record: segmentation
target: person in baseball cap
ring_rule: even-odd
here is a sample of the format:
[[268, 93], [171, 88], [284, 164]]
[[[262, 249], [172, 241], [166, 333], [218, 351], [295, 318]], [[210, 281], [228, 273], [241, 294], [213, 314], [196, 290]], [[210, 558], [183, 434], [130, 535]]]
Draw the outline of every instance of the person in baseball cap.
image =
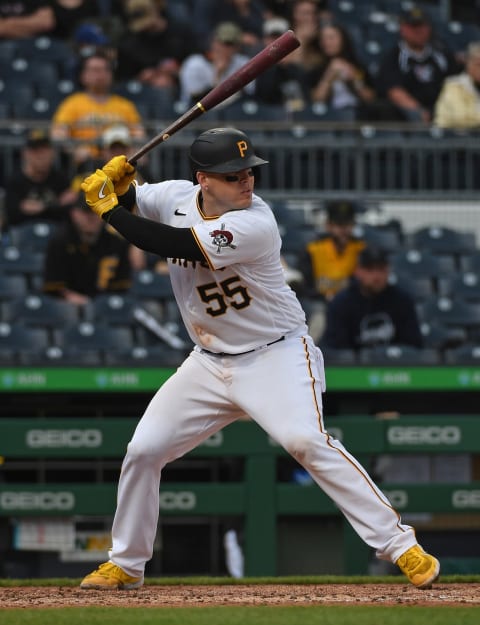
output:
[[26, 137], [25, 142], [25, 147], [33, 149], [38, 148], [47, 147], [51, 147], [52, 145], [48, 132], [46, 130], [39, 128], [34, 128], [29, 131]]
[[399, 19], [400, 23], [406, 24], [412, 26], [430, 25], [431, 21], [429, 16], [420, 6], [413, 6], [404, 10], [400, 14]]
[[328, 203], [326, 207], [327, 219], [329, 222], [340, 225], [350, 224], [354, 224], [356, 216], [356, 212], [354, 204], [348, 200], [341, 200], [339, 201], [332, 201]]
[[368, 269], [377, 268], [386, 268], [389, 264], [389, 260], [387, 252], [382, 248], [375, 246], [367, 246], [359, 253], [357, 261], [357, 266]]

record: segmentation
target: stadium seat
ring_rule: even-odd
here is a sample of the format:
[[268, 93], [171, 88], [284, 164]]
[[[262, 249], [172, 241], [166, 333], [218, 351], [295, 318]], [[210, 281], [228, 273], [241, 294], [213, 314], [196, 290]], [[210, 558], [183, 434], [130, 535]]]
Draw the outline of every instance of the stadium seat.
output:
[[412, 247], [423, 250], [428, 250], [435, 254], [450, 254], [458, 256], [473, 253], [476, 248], [475, 234], [472, 232], [461, 232], [451, 228], [439, 225], [429, 225], [431, 226], [421, 228], [411, 233], [407, 239], [407, 244]]
[[358, 355], [358, 363], [366, 365], [373, 365], [394, 366], [398, 365], [405, 366], [436, 365], [441, 363], [441, 358], [437, 350], [426, 348], [417, 348], [412, 346], [398, 345], [386, 345], [360, 349]]
[[322, 353], [324, 357], [325, 364], [327, 367], [332, 366], [343, 366], [341, 365], [352, 366], [357, 364], [357, 359], [356, 352], [352, 349], [338, 349], [326, 347], [322, 347]]
[[45, 348], [49, 345], [49, 336], [47, 331], [42, 328], [30, 328], [21, 323], [10, 323], [2, 322], [0, 325], [0, 349], [10, 349], [16, 351], [23, 349], [37, 350]]
[[407, 249], [394, 253], [391, 258], [391, 266], [393, 271], [399, 274], [413, 275], [417, 278], [422, 277], [427, 277], [436, 279], [450, 275], [454, 275], [456, 271], [456, 265], [453, 257], [449, 256], [438, 256], [427, 250], [414, 248], [412, 249]]
[[10, 300], [4, 304], [4, 316], [5, 320], [10, 322], [19, 321], [30, 327], [41, 327], [53, 329], [64, 327], [73, 323], [79, 319], [79, 311], [77, 306], [73, 303], [44, 294], [30, 293], [24, 296]]
[[58, 226], [55, 222], [47, 221], [35, 221], [26, 222], [13, 226], [10, 230], [11, 243], [18, 248], [24, 250], [29, 250], [35, 252], [45, 252], [50, 238]]
[[56, 344], [64, 350], [74, 348], [79, 351], [99, 350], [102, 351], [117, 351], [133, 347], [133, 335], [130, 327], [110, 326], [106, 323], [102, 322], [95, 323], [84, 321], [65, 327], [63, 330], [56, 330], [55, 337]]
[[133, 101], [143, 118], [155, 120], [172, 120], [174, 117], [174, 106], [175, 102], [173, 92], [167, 88], [155, 88], [149, 85], [136, 80], [130, 80], [119, 83], [115, 88], [116, 93]]
[[444, 356], [445, 364], [454, 365], [474, 365], [478, 367], [480, 363], [480, 344], [475, 344], [467, 343], [467, 344], [445, 350]]
[[457, 275], [449, 278], [439, 279], [439, 290], [441, 295], [453, 298], [457, 298], [469, 302], [480, 302], [480, 282], [478, 273], [471, 271], [461, 272]]
[[139, 304], [139, 300], [134, 296], [130, 294], [115, 294], [103, 293], [97, 295], [85, 306], [84, 313], [85, 320], [93, 322], [103, 322], [113, 325], [129, 325], [135, 322], [134, 311]]
[[29, 250], [23, 250], [16, 246], [12, 245], [3, 245], [0, 249], [0, 275], [23, 275], [28, 278], [35, 275], [39, 275], [43, 274], [43, 264], [44, 258], [43, 253]]
[[434, 281], [428, 276], [422, 276], [418, 277], [411, 274], [402, 274], [391, 272], [389, 278], [389, 283], [397, 285], [410, 294], [416, 302], [420, 301], [424, 301], [436, 295], [437, 291]]
[[465, 329], [460, 327], [451, 327], [436, 320], [434, 321], [423, 321], [420, 326], [424, 347], [437, 350], [442, 351], [448, 348], [457, 347], [467, 342], [467, 333]]
[[25, 295], [28, 291], [28, 287], [27, 278], [22, 275], [0, 275], [0, 300], [8, 300]]
[[135, 272], [133, 278], [131, 290], [131, 295], [141, 300], [149, 299], [162, 301], [174, 299], [170, 278], [168, 274], [162, 274], [152, 270], [145, 269]]
[[178, 367], [184, 361], [186, 354], [184, 350], [176, 350], [162, 344], [147, 346], [135, 346], [131, 348], [114, 352], [107, 352], [105, 355], [105, 364], [109, 366], [173, 367]]
[[422, 321], [433, 322], [437, 322], [448, 327], [453, 327], [464, 328], [468, 331], [472, 329], [480, 327], [480, 306], [477, 304], [468, 303], [459, 299], [440, 296], [434, 296], [420, 304], [420, 315]]
[[467, 272], [480, 273], [480, 250], [477, 249], [471, 253], [466, 254], [462, 254], [459, 260], [460, 268], [461, 271]]
[[37, 350], [25, 349], [19, 349], [17, 355], [19, 366], [38, 366], [71, 367], [82, 366], [89, 367], [96, 367], [104, 365], [104, 359], [100, 350], [94, 348], [90, 349], [79, 349], [74, 346], [69, 347], [50, 346]]

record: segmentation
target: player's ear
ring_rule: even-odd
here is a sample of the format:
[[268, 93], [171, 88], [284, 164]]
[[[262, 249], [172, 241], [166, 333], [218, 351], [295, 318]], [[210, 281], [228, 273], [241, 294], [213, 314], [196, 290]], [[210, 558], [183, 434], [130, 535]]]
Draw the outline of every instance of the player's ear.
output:
[[201, 186], [204, 185], [208, 176], [207, 174], [203, 172], [197, 171], [195, 175], [197, 183], [201, 185]]

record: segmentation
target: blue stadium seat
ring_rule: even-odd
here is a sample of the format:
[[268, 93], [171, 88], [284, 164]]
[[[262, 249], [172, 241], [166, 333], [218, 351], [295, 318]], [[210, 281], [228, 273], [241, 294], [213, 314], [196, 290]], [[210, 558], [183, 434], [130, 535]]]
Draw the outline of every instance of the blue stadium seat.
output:
[[50, 238], [58, 226], [56, 222], [37, 220], [19, 224], [11, 227], [10, 232], [11, 243], [18, 248], [24, 250], [29, 250], [33, 252], [45, 252]]
[[28, 284], [26, 276], [20, 274], [12, 275], [0, 275], [0, 300], [9, 300], [27, 294], [28, 290]]
[[411, 233], [407, 239], [407, 244], [411, 247], [424, 250], [428, 250], [435, 254], [452, 254], [458, 256], [473, 253], [476, 249], [476, 240], [474, 232], [462, 232], [446, 226], [432, 224], [428, 226], [419, 228]]
[[79, 351], [101, 350], [99, 351], [115, 351], [134, 347], [133, 335], [130, 327], [111, 326], [104, 322], [93, 323], [91, 322], [83, 321], [65, 327], [65, 329], [56, 331], [55, 336], [56, 344], [63, 349], [75, 348]]
[[478, 367], [480, 364], [480, 344], [467, 343], [467, 344], [452, 348], [446, 350], [444, 354], [445, 363], [451, 365], [474, 366]]
[[371, 365], [396, 366], [397, 365], [406, 366], [427, 365], [436, 365], [441, 364], [441, 357], [437, 350], [426, 348], [417, 348], [412, 346], [398, 345], [386, 345], [360, 349], [358, 355], [358, 361], [360, 364]]
[[23, 250], [15, 245], [2, 245], [0, 248], [0, 275], [24, 275], [28, 278], [34, 275], [39, 275], [43, 274], [43, 264], [44, 256], [42, 252], [27, 250]]
[[114, 352], [107, 352], [105, 355], [105, 363], [107, 366], [164, 367], [177, 367], [181, 365], [186, 356], [185, 350], [176, 350], [162, 344], [157, 344], [148, 346], [136, 346], [127, 349]]
[[49, 345], [50, 341], [48, 332], [42, 328], [30, 328], [19, 322], [10, 323], [2, 322], [0, 325], [0, 348], [3, 349], [7, 348], [16, 351], [23, 349], [37, 350], [45, 348]]
[[460, 299], [469, 302], [480, 302], [480, 280], [477, 272], [469, 271], [465, 272], [461, 272], [457, 275], [439, 280], [439, 289], [441, 294], [447, 297]]
[[131, 290], [131, 295], [141, 300], [147, 299], [164, 301], [174, 299], [170, 278], [168, 274], [163, 274], [147, 269], [135, 272], [133, 278]]
[[65, 300], [56, 298], [45, 294], [28, 293], [27, 295], [13, 299], [3, 305], [4, 319], [9, 322], [19, 321], [30, 327], [41, 327], [53, 329], [57, 329], [71, 324], [79, 320], [79, 311], [76, 305]]

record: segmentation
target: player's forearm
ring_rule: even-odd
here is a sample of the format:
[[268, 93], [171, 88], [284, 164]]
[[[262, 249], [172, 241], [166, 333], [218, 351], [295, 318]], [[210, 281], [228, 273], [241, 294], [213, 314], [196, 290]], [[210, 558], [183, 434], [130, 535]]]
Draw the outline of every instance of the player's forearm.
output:
[[177, 228], [138, 216], [132, 214], [121, 205], [106, 214], [106, 221], [131, 243], [145, 251], [165, 257], [202, 261], [206, 259], [198, 246], [190, 228]]

